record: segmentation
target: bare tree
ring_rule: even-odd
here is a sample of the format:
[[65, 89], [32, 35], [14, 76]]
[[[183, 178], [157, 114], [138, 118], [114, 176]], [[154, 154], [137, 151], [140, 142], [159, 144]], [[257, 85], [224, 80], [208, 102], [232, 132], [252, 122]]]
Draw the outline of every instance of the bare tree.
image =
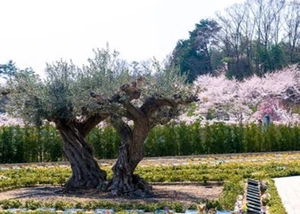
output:
[[245, 4], [236, 4], [228, 8], [222, 13], [217, 13], [218, 21], [222, 27], [222, 31], [219, 35], [219, 38], [222, 42], [222, 46], [226, 57], [229, 57], [229, 74], [234, 76], [239, 79], [252, 74], [251, 62], [253, 57], [252, 51], [253, 49], [252, 38], [253, 40], [254, 26], [253, 19], [249, 11], [248, 5], [244, 3]]
[[300, 44], [300, 2], [295, 0], [288, 4], [285, 15], [285, 30], [286, 34], [284, 40], [286, 41], [287, 45], [287, 50], [289, 54], [289, 59], [291, 63], [296, 63], [297, 61], [297, 53], [299, 58], [299, 49], [297, 52], [297, 48]]
[[272, 44], [277, 45], [279, 41], [280, 35], [280, 31], [282, 28], [282, 18], [285, 5], [285, 0], [257, 0], [253, 1], [249, 0], [248, 3], [250, 11], [251, 11], [255, 21], [256, 31], [256, 53], [257, 51], [256, 58], [256, 69], [261, 76], [264, 73], [268, 70], [268, 66], [270, 66], [270, 59], [269, 50]]
[[282, 38], [282, 33], [284, 10], [286, 4], [284, 0], [249, 0], [241, 4], [236, 4], [228, 8], [222, 13], [217, 14], [219, 24], [222, 26], [222, 33], [219, 34], [223, 45], [220, 47], [224, 49], [225, 56], [229, 58], [228, 65], [228, 72], [239, 79], [252, 75], [254, 72], [261, 76], [269, 70], [273, 70], [277, 68], [276, 65], [280, 66], [282, 63], [276, 62], [282, 58], [281, 51], [280, 42]]

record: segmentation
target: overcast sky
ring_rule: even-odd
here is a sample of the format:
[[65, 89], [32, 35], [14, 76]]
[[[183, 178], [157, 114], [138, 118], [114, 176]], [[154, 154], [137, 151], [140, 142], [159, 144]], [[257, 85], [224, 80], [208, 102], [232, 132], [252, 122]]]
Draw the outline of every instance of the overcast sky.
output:
[[194, 30], [194, 25], [204, 18], [212, 18], [216, 11], [220, 11], [236, 2], [240, 2], [244, 0], [0, 0], [0, 64], [13, 60], [19, 68], [31, 67], [38, 72], [42, 72], [46, 62], [50, 63], [60, 59], [71, 59], [77, 64], [85, 63], [86, 59], [93, 56], [92, 48], [105, 48], [107, 42], [111, 48], [120, 52], [121, 57], [129, 61], [140, 61], [155, 57], [160, 60], [164, 59], [174, 48], [178, 40], [188, 38], [188, 31]]

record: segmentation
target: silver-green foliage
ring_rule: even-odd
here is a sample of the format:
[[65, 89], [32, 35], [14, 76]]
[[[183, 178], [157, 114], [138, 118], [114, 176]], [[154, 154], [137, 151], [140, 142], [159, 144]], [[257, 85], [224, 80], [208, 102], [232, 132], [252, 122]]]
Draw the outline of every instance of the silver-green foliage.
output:
[[[117, 108], [122, 110], [122, 104], [115, 102], [108, 102], [114, 95], [120, 93], [120, 85], [129, 84], [133, 81], [135, 81], [141, 74], [144, 80], [141, 87], [142, 93], [140, 102], [136, 102], [137, 106], [150, 97], [159, 96], [168, 98], [179, 92], [185, 94], [190, 89], [185, 86], [185, 78], [179, 75], [175, 68], [166, 69], [161, 64], [156, 61], [150, 63], [146, 63], [146, 66], [140, 66], [139, 73], [134, 70], [124, 61], [119, 58], [116, 51], [111, 52], [108, 47], [105, 49], [100, 49], [94, 50], [94, 57], [89, 59], [87, 64], [80, 67], [76, 65], [71, 61], [60, 60], [52, 64], [47, 64], [45, 71], [47, 77], [43, 78], [32, 72], [18, 72], [15, 78], [10, 82], [12, 103], [10, 111], [15, 116], [23, 118], [27, 122], [39, 125], [41, 121], [46, 119], [52, 121], [59, 119], [73, 120], [82, 114], [82, 107], [88, 107], [89, 114], [100, 113], [113, 111]], [[100, 105], [90, 95], [91, 93], [95, 94], [102, 99], [108, 101]]]
[[117, 57], [117, 53], [110, 53], [109, 48], [95, 50], [95, 57], [88, 60], [89, 64], [81, 67], [74, 65], [72, 61], [68, 62], [63, 60], [58, 61], [52, 64], [47, 64], [45, 71], [46, 77], [43, 79], [37, 74], [25, 72], [19, 72], [16, 76], [10, 83], [12, 94], [12, 105], [10, 111], [15, 116], [21, 117], [26, 121], [30, 123], [39, 124], [42, 120], [47, 119], [51, 121], [58, 119], [74, 119], [81, 114], [81, 108], [90, 102], [89, 92], [95, 91], [106, 97], [110, 96], [118, 83], [123, 83], [128, 81], [129, 75], [127, 67], [123, 65]]
[[153, 96], [158, 95], [165, 98], [172, 98], [176, 94], [180, 94], [183, 96], [188, 96], [190, 92], [190, 88], [185, 84], [186, 80], [186, 75], [180, 75], [178, 70], [174, 67], [162, 65], [162, 64], [155, 60], [148, 64], [149, 67], [145, 70], [150, 71], [144, 74], [145, 78], [145, 84], [143, 84], [143, 94], [145, 98]]

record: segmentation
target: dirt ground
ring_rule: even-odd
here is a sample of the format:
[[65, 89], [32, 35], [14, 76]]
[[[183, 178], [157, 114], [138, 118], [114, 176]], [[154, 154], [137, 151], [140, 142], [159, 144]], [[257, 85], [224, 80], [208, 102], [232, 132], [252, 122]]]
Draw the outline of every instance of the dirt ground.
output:
[[184, 202], [189, 203], [198, 202], [206, 199], [210, 200], [219, 198], [222, 192], [223, 187], [215, 185], [208, 186], [196, 185], [195, 184], [191, 185], [180, 184], [172, 185], [156, 185], [151, 186], [153, 187], [153, 195], [146, 198], [122, 198], [112, 197], [107, 193], [101, 193], [94, 190], [89, 192], [83, 192], [79, 194], [67, 194], [61, 193], [61, 187], [43, 186], [17, 189], [4, 192], [1, 192], [0, 196], [0, 200], [9, 199], [16, 199], [22, 201], [30, 200], [34, 200], [46, 202], [65, 201], [76, 203], [77, 202], [85, 202], [99, 200], [112, 200], [115, 202], [120, 201], [118, 202], [132, 201], [132, 200], [148, 202], [172, 201]]

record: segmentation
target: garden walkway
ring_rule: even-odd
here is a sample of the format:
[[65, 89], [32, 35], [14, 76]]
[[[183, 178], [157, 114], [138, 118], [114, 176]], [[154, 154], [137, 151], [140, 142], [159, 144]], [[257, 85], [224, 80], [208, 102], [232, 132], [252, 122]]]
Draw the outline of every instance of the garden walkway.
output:
[[300, 214], [300, 176], [291, 176], [293, 177], [274, 178], [275, 184], [277, 188], [277, 190], [280, 196], [285, 209], [286, 210], [288, 214]]

